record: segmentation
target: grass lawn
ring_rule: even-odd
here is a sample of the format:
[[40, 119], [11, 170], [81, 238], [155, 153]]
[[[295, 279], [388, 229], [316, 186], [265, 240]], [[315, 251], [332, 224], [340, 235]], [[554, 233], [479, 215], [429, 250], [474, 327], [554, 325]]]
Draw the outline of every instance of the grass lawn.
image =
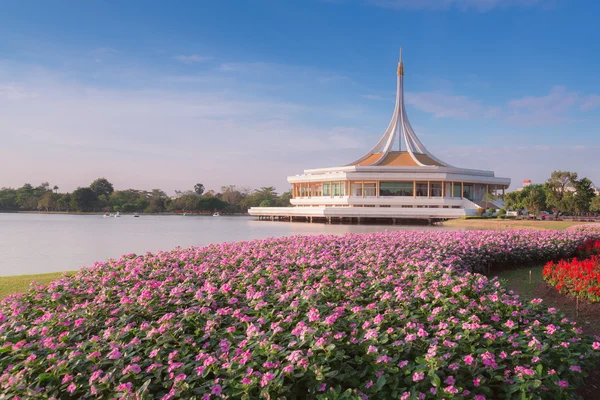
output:
[[563, 230], [571, 226], [585, 224], [585, 222], [559, 221], [547, 221], [525, 220], [500, 220], [496, 219], [470, 220], [454, 219], [442, 223], [443, 226], [460, 228], [473, 229], [499, 230], [520, 228], [535, 229], [550, 229]]
[[30, 283], [34, 282], [34, 281], [40, 284], [47, 284], [53, 280], [61, 277], [63, 274], [61, 271], [56, 273], [38, 274], [27, 275], [11, 276], [0, 277], [0, 300], [11, 294], [20, 293], [25, 292], [29, 287]]

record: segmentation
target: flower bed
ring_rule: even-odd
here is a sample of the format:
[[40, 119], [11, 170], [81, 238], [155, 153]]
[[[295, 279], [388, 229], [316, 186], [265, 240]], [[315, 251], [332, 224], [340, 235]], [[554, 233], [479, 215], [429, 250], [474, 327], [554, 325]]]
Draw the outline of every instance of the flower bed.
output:
[[600, 301], [600, 240], [589, 240], [584, 245], [579, 248], [579, 258], [559, 260], [558, 262], [549, 262], [544, 266], [543, 275], [544, 279], [562, 293], [579, 297], [592, 302], [596, 302]]
[[587, 223], [589, 224], [584, 224], [574, 225], [567, 228], [567, 230], [594, 232], [600, 232], [600, 223]]
[[482, 400], [523, 393], [525, 398], [564, 398], [581, 383], [586, 369], [593, 365], [600, 344], [583, 335], [572, 323], [536, 300], [525, 304], [494, 280], [469, 272], [484, 264], [539, 260], [572, 254], [589, 234], [578, 232], [529, 231], [471, 232], [398, 232], [364, 235], [297, 237], [218, 245], [137, 256], [133, 255], [97, 264], [76, 274], [3, 301], [0, 306], [0, 390], [5, 396], [75, 398], [225, 398], [416, 398], [464, 398]]

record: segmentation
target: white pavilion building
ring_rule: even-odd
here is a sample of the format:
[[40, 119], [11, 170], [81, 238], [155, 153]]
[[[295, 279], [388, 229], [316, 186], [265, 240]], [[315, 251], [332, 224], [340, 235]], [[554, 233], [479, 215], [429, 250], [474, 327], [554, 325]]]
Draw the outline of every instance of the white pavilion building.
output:
[[401, 53], [398, 65], [396, 103], [391, 121], [386, 131], [374, 147], [358, 159], [344, 166], [304, 170], [304, 173], [286, 178], [292, 186], [292, 207], [254, 207], [249, 210], [250, 215], [257, 216], [261, 219], [299, 221], [321, 221], [360, 222], [366, 219], [387, 220], [394, 223], [401, 219], [436, 221], [459, 218], [475, 214], [478, 208], [503, 208], [503, 200], [496, 200], [499, 193], [503, 196], [511, 181], [507, 178], [496, 177], [493, 171], [466, 169], [452, 166], [431, 154], [417, 137], [408, 119], [404, 102], [404, 68]]

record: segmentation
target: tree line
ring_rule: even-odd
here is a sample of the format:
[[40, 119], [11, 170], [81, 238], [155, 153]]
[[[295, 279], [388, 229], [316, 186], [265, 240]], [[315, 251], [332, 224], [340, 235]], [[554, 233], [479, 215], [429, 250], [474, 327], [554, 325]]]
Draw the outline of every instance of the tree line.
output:
[[71, 192], [59, 193], [59, 186], [51, 186], [47, 181], [35, 186], [28, 183], [17, 189], [4, 187], [0, 190], [0, 211], [49, 211], [72, 212], [133, 212], [156, 213], [179, 211], [184, 212], [200, 212], [245, 213], [248, 208], [256, 206], [290, 206], [291, 190], [279, 195], [273, 187], [262, 187], [258, 189], [242, 188], [234, 185], [222, 186], [220, 193], [213, 190], [205, 191], [204, 185], [200, 183], [196, 184], [193, 190], [175, 191], [175, 196], [169, 197], [162, 189], [154, 189], [150, 191], [134, 189], [115, 190], [113, 184], [104, 178], [98, 178], [87, 187], [79, 187]]
[[542, 184], [531, 184], [525, 187], [520, 191], [509, 192], [505, 196], [505, 206], [513, 210], [527, 210], [537, 216], [541, 211], [546, 210], [552, 211], [557, 217], [559, 213], [570, 214], [583, 214], [591, 212], [600, 212], [600, 196], [596, 195], [590, 179], [584, 177], [579, 179], [577, 173], [565, 171], [554, 171], [546, 182]]

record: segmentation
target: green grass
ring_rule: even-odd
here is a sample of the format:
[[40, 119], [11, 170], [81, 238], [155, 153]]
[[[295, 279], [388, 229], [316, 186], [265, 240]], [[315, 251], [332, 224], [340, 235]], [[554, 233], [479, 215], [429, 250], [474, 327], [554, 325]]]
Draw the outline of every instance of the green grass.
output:
[[55, 273], [39, 274], [28, 275], [10, 276], [0, 277], [0, 299], [3, 299], [12, 294], [24, 292], [28, 290], [30, 284], [34, 282], [45, 285], [54, 280], [63, 276], [64, 272], [59, 272]]

